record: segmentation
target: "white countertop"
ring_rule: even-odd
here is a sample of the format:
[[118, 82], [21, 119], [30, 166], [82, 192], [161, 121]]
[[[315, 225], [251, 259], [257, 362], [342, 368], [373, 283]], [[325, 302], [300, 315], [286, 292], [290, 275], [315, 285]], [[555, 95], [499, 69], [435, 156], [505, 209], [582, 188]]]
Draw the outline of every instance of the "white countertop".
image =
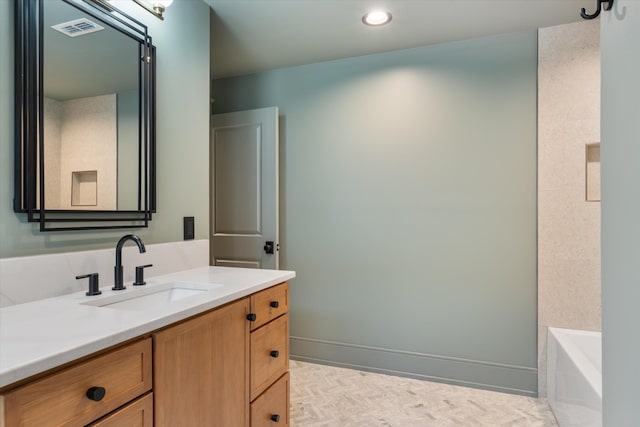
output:
[[[134, 288], [129, 282], [125, 291], [113, 291], [108, 287], [101, 288], [102, 295], [90, 297], [83, 292], [11, 306], [0, 309], [0, 388], [23, 379], [152, 331], [256, 292], [295, 277], [295, 271], [244, 269], [221, 267], [204, 267], [146, 279], [147, 285]], [[82, 304], [132, 292], [148, 291], [154, 287], [168, 282], [183, 282], [224, 285], [205, 292], [172, 302], [169, 306], [153, 307], [142, 310], [126, 310]], [[47, 286], [45, 277], [42, 286]]]

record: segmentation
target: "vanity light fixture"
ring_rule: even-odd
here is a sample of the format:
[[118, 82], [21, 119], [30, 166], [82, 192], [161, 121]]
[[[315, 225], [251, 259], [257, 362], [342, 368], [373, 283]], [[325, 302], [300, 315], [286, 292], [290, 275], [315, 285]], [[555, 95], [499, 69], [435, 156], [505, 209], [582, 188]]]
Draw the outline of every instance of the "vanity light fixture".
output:
[[170, 6], [173, 2], [173, 0], [132, 0], [139, 5], [152, 14], [161, 20], [165, 20], [163, 14], [166, 8]]
[[362, 18], [362, 22], [366, 25], [371, 26], [381, 26], [386, 24], [390, 22], [392, 18], [391, 13], [381, 10], [375, 10], [365, 14]]

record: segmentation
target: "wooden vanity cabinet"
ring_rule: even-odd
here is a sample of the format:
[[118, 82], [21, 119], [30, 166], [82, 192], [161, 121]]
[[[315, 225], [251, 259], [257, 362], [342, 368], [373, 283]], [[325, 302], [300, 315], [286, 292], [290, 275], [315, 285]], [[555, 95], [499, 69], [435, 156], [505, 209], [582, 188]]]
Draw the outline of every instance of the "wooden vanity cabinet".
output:
[[248, 400], [249, 367], [249, 323], [246, 318], [249, 308], [249, 298], [244, 298], [154, 334], [154, 375], [155, 425], [168, 427], [183, 426], [197, 426], [244, 427], [249, 426]]
[[230, 427], [289, 426], [289, 346], [288, 283], [282, 283], [146, 335], [139, 340], [102, 353], [12, 389], [8, 388], [0, 396], [0, 427], [62, 426], [125, 427]]
[[154, 426], [165, 427], [183, 426], [241, 427], [266, 425], [275, 426], [289, 426], [289, 389], [288, 362], [289, 356], [288, 283], [283, 283], [167, 328], [153, 334], [154, 350]]

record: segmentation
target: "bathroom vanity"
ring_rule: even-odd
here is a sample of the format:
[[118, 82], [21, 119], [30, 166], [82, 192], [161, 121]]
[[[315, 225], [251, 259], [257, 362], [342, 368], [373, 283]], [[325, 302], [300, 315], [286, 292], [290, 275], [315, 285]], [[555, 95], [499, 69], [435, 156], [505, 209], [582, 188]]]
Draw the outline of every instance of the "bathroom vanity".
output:
[[289, 425], [289, 286], [287, 281], [295, 276], [295, 272], [206, 267], [149, 279], [143, 289], [128, 289], [124, 291], [107, 291], [100, 298], [75, 294], [0, 309], [0, 426], [84, 425], [99, 426], [258, 426]]

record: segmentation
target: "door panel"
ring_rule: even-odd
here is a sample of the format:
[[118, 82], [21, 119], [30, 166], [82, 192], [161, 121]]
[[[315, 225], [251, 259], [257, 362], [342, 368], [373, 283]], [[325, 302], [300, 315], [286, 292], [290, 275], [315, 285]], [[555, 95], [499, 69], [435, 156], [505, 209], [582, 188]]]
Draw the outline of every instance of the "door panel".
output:
[[260, 172], [261, 146], [261, 125], [250, 124], [236, 127], [217, 129], [215, 135], [214, 172], [215, 176], [214, 203], [214, 233], [219, 235], [226, 234], [239, 236], [244, 235], [259, 235], [261, 231], [261, 214], [260, 210], [261, 194], [261, 176]]
[[[223, 114], [213, 116], [211, 158], [212, 174], [212, 207], [211, 265], [222, 266], [278, 269], [278, 109], [274, 107], [261, 109]], [[273, 254], [267, 254], [264, 249], [267, 240], [273, 242], [276, 249]]]

